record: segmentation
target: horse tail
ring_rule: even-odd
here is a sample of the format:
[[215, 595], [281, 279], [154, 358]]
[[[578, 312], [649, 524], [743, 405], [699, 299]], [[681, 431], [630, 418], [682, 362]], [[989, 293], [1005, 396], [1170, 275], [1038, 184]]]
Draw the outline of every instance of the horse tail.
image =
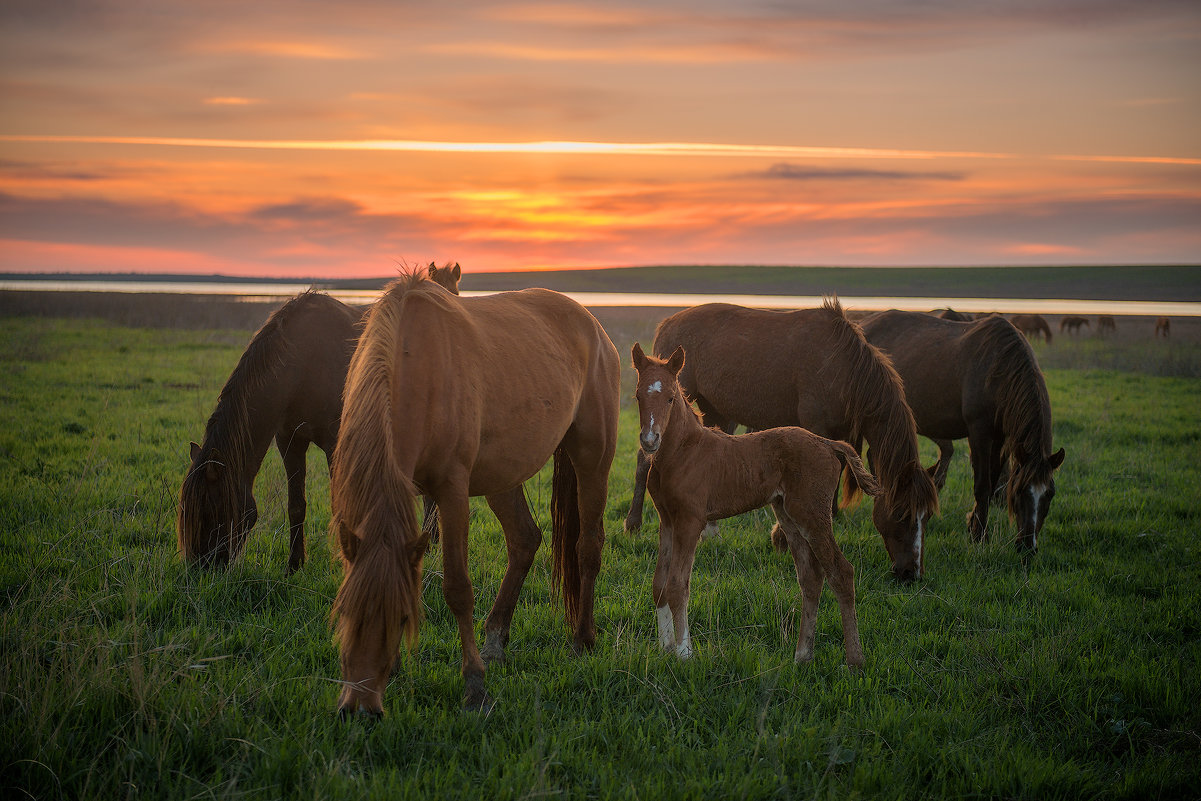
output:
[[[841, 456], [842, 450], [835, 449], [843, 466], [842, 473], [842, 490], [839, 508], [844, 509], [852, 508], [859, 503], [862, 498], [862, 487], [856, 480], [852, 469]], [[855, 452], [857, 457], [862, 448], [862, 435], [855, 434], [848, 443]]]
[[873, 497], [878, 497], [883, 493], [883, 489], [872, 474], [865, 468], [855, 448], [845, 441], [827, 440], [834, 454], [843, 467], [844, 489], [858, 494], [859, 491]]
[[362, 637], [378, 637], [381, 626], [389, 653], [396, 652], [403, 636], [410, 644], [415, 640], [423, 614], [419, 565], [429, 539], [421, 536], [415, 506], [416, 494], [411, 480], [397, 462], [392, 391], [394, 384], [396, 343], [401, 339], [403, 298], [387, 292], [366, 315], [364, 330], [349, 367], [339, 435], [331, 467], [331, 531], [344, 565], [344, 577], [330, 614], [344, 652], [354, 650]]
[[580, 575], [578, 555], [578, 545], [581, 533], [581, 524], [579, 510], [577, 476], [569, 455], [561, 443], [554, 452], [553, 463], [551, 505], [552, 539], [552, 585], [556, 592], [562, 592], [567, 622], [572, 629], [576, 627], [580, 612]]

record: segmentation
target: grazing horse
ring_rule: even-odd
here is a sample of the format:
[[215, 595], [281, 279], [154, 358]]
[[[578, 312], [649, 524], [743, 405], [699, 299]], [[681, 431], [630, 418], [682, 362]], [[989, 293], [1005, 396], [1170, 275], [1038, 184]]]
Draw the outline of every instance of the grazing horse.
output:
[[1066, 328], [1069, 333], [1078, 333], [1081, 327], [1086, 327], [1090, 326], [1090, 322], [1086, 317], [1074, 316], [1066, 316], [1061, 319], [1059, 329], [1062, 333]]
[[1164, 339], [1168, 338], [1170, 330], [1170, 319], [1164, 315], [1157, 318], [1155, 325], [1155, 337], [1158, 338], [1162, 332]]
[[[730, 432], [737, 423], [755, 430], [800, 425], [826, 438], [854, 441], [863, 437], [871, 448], [870, 462], [885, 494], [873, 505], [873, 521], [882, 537], [896, 577], [905, 582], [920, 577], [924, 570], [923, 532], [926, 519], [938, 509], [937, 492], [928, 473], [920, 466], [916, 430], [901, 382], [887, 358], [865, 340], [860, 327], [848, 319], [837, 300], [829, 300], [820, 308], [786, 312], [758, 310], [726, 304], [705, 304], [676, 313], [659, 323], [653, 349], [660, 359], [682, 344], [689, 355], [678, 380], [687, 396], [696, 401], [705, 424]], [[641, 524], [647, 463], [640, 455], [626, 531], [637, 530]], [[854, 501], [848, 492], [843, 506]]]
[[[273, 437], [282, 458], [287, 478], [290, 551], [287, 566], [289, 574], [302, 567], [306, 559], [304, 529], [308, 506], [305, 495], [306, 455], [310, 442], [324, 451], [328, 467], [337, 439], [347, 368], [357, 340], [362, 308], [347, 306], [326, 295], [309, 290], [284, 304], [257, 332], [221, 391], [201, 444], [191, 443], [191, 464], [181, 488], [177, 525], [179, 549], [188, 563], [224, 567], [241, 552], [246, 536], [258, 518], [252, 486]], [[460, 265], [437, 267], [431, 262], [427, 274], [457, 296]]]
[[1011, 324], [998, 316], [967, 323], [939, 320], [926, 315], [893, 310], [874, 315], [862, 324], [869, 342], [888, 353], [904, 382], [905, 390], [919, 433], [938, 443], [941, 454], [936, 470], [936, 482], [941, 488], [953, 449], [952, 440], [968, 437], [973, 472], [975, 505], [967, 518], [972, 540], [986, 540], [989, 500], [1001, 481], [1006, 460], [1010, 464], [1007, 497], [1009, 512], [1018, 524], [1017, 546], [1024, 552], [1034, 552], [1055, 491], [1053, 472], [1063, 463], [1064, 449], [1052, 453], [1051, 410], [1046, 385], [1031, 347]]
[[772, 536], [777, 548], [791, 551], [803, 599], [801, 630], [794, 658], [798, 663], [812, 660], [816, 615], [824, 578], [828, 580], [841, 612], [847, 665], [858, 668], [864, 661], [855, 612], [854, 567], [845, 559], [832, 534], [832, 508], [841, 472], [846, 466], [863, 492], [876, 496], [882, 491], [849, 444], [825, 439], [799, 427], [784, 427], [736, 436], [706, 428], [685, 398], [677, 379], [685, 363], [685, 350], [678, 346], [667, 360], [647, 357], [636, 342], [632, 349], [633, 364], [638, 374], [636, 397], [639, 409], [641, 450], [651, 457], [647, 486], [660, 517], [659, 549], [653, 584], [660, 646], [686, 659], [692, 654], [687, 608], [694, 557], [704, 524], [772, 504], [779, 522], [780, 537]]
[[1099, 315], [1097, 321], [1097, 329], [1099, 335], [1107, 332], [1116, 332], [1116, 322], [1114, 317], [1109, 315]]
[[274, 312], [256, 333], [222, 389], [200, 444], [191, 442], [191, 463], [181, 487], [177, 522], [178, 544], [184, 560], [193, 564], [223, 567], [239, 555], [258, 516], [253, 483], [273, 438], [283, 461], [288, 487], [289, 542], [288, 572], [294, 572], [306, 562], [304, 529], [307, 507], [305, 495], [306, 453], [311, 442], [332, 458], [338, 434], [343, 384], [358, 335], [361, 310], [311, 290], [292, 299]]
[[1052, 340], [1052, 334], [1050, 328], [1043, 317], [1037, 314], [1019, 314], [1011, 317], [1009, 322], [1028, 339], [1040, 334], [1044, 337], [1045, 342], [1049, 344]]
[[948, 309], [937, 310], [931, 314], [942, 319], [964, 322], [973, 321], [974, 317], [971, 313], [960, 312], [947, 308]]
[[[620, 366], [617, 352], [603, 328], [588, 311], [560, 293], [539, 288], [472, 298], [455, 298], [418, 274], [395, 281], [369, 311], [347, 378], [341, 432], [333, 463], [331, 532], [339, 546], [345, 573], [331, 611], [341, 652], [342, 689], [338, 702], [339, 713], [381, 715], [383, 691], [402, 639], [414, 644], [422, 616], [422, 560], [429, 538], [421, 532], [413, 502], [416, 489], [433, 497], [441, 515], [444, 597], [459, 626], [465, 708], [486, 709], [492, 704], [484, 688], [485, 660], [503, 659], [516, 600], [542, 537], [537, 527], [523, 526], [508, 501], [554, 455], [551, 502], [553, 582], [561, 591], [577, 651], [591, 650], [595, 641], [593, 602], [604, 537], [603, 515], [618, 426]], [[508, 567], [486, 622], [483, 654], [475, 642], [472, 590], [467, 559], [469, 496], [486, 496], [503, 529], [508, 551]]]

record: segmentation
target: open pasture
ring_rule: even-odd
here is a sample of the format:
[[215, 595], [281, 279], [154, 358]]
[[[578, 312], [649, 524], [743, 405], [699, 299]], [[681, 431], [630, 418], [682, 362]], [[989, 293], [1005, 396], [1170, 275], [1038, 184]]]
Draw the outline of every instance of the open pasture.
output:
[[[964, 520], [971, 503], [966, 447], [959, 447], [927, 541], [927, 578], [910, 586], [897, 585], [866, 505], [835, 520], [835, 536], [854, 567], [866, 669], [852, 674], [844, 665], [836, 603], [825, 590], [812, 665], [792, 665], [801, 600], [789, 557], [772, 550], [764, 509], [728, 521], [697, 553], [689, 612], [695, 656], [685, 663], [658, 650], [651, 589], [657, 542], [653, 512], [638, 537], [623, 534], [638, 434], [628, 347], [652, 341], [655, 310], [599, 312], [624, 359], [621, 431], [605, 517], [608, 538], [596, 599], [597, 651], [574, 658], [560, 603], [550, 594], [548, 470], [526, 486], [531, 507], [546, 535], [514, 616], [509, 661], [487, 674], [496, 706], [487, 716], [460, 711], [459, 636], [442, 596], [439, 547], [428, 556], [423, 593], [427, 615], [417, 648], [404, 656], [386, 692], [384, 721], [341, 723], [334, 712], [340, 670], [327, 618], [341, 577], [325, 535], [330, 503], [324, 457], [309, 454], [309, 562], [287, 578], [286, 488], [278, 457], [270, 453], [256, 487], [261, 516], [242, 559], [225, 573], [185, 570], [175, 549], [175, 506], [189, 451], [251, 331], [239, 328], [158, 329], [20, 316], [0, 317], [0, 712], [0, 786], [6, 797], [69, 798], [454, 798], [842, 797], [1129, 798], [1195, 796], [1201, 776], [1201, 465], [1201, 347], [1175, 326], [1171, 343], [1131, 338], [1064, 337], [1036, 346], [1052, 397], [1056, 445], [1068, 451], [1038, 556], [1023, 570], [1010, 539], [1014, 528], [1000, 509], [991, 516], [989, 544], [969, 544]], [[472, 502], [471, 573], [481, 625], [505, 570], [503, 537], [481, 500]]]

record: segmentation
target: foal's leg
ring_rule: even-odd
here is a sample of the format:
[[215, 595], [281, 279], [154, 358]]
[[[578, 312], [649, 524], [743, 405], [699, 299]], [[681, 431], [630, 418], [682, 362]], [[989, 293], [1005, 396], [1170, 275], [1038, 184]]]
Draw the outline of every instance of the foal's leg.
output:
[[936, 439], [933, 440], [938, 447], [940, 452], [938, 461], [932, 478], [937, 490], [941, 492], [945, 484], [954, 450], [953, 441], [948, 439]]
[[443, 586], [446, 602], [457, 621], [462, 649], [462, 672], [465, 682], [463, 704], [466, 709], [485, 710], [493, 703], [485, 691], [484, 679], [485, 667], [476, 643], [473, 621], [474, 596], [468, 569], [467, 543], [469, 507], [466, 488], [468, 483], [464, 480], [460, 485], [443, 487], [434, 496], [439, 508], [442, 528]]
[[824, 577], [821, 568], [813, 554], [805, 534], [787, 514], [780, 500], [775, 500], [772, 505], [779, 522], [772, 532], [773, 544], [780, 550], [787, 548], [792, 556], [798, 581], [802, 594], [802, 614], [800, 631], [794, 657], [796, 663], [812, 661], [816, 619]]
[[624, 530], [628, 533], [636, 533], [642, 528], [644, 500], [646, 492], [647, 477], [650, 469], [650, 460], [639, 447], [636, 456], [637, 460], [631, 504], [624, 523]]
[[671, 650], [675, 645], [675, 627], [667, 597], [667, 588], [673, 550], [672, 543], [672, 526], [670, 512], [658, 501], [658, 474], [652, 470], [648, 480], [650, 494], [659, 516], [659, 547], [652, 587], [652, 598], [656, 611], [659, 645], [664, 650]]
[[671, 556], [668, 572], [665, 593], [673, 622], [675, 652], [682, 660], [692, 656], [687, 607], [690, 595], [690, 579], [696, 551], [705, 520], [686, 514], [679, 514], [673, 517], [671, 533], [672, 537]]
[[845, 557], [833, 537], [832, 520], [816, 509], [825, 505], [824, 501], [804, 502], [810, 499], [803, 497], [785, 499], [786, 511], [805, 535], [813, 556], [824, 573], [838, 602], [841, 616], [847, 665], [853, 669], [864, 665], [864, 657], [858, 629], [855, 601], [854, 568]]
[[289, 435], [279, 435], [275, 440], [282, 459], [287, 480], [288, 496], [289, 542], [289, 555], [287, 563], [287, 574], [294, 573], [304, 565], [306, 559], [304, 527], [307, 513], [307, 505], [305, 493], [306, 473], [306, 453], [310, 442], [293, 437]]
[[500, 523], [505, 536], [508, 557], [506, 572], [491, 611], [485, 623], [485, 641], [481, 657], [487, 662], [505, 661], [505, 648], [509, 640], [512, 617], [519, 593], [542, 539], [542, 533], [531, 516], [522, 486], [511, 491], [486, 497], [487, 502]]

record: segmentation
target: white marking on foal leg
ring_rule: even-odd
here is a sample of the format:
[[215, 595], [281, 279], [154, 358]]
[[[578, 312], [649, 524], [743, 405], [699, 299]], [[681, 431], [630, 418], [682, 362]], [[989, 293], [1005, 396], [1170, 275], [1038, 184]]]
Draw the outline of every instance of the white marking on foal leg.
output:
[[690, 640], [687, 616], [687, 610], [686, 605], [681, 615], [681, 634], [676, 649], [677, 656], [682, 659], [687, 659], [691, 657], [693, 652]]
[[659, 639], [659, 645], [664, 650], [670, 650], [674, 647], [675, 643], [674, 625], [670, 608], [666, 605], [656, 609], [656, 616], [658, 625]]
[[720, 532], [717, 521], [709, 521], [702, 531], [701, 536], [704, 539], [710, 539], [718, 536]]

